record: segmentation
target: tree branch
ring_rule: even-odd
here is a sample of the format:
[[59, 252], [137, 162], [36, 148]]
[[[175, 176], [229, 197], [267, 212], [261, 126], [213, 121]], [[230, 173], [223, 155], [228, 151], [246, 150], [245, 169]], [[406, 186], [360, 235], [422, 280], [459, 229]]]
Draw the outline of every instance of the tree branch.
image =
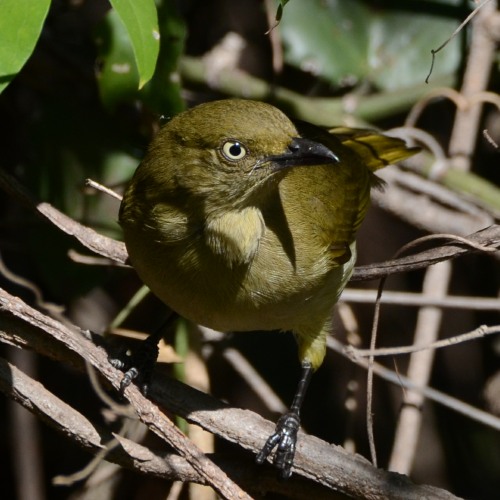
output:
[[[123, 436], [112, 434], [104, 429], [98, 429], [85, 417], [12, 364], [0, 358], [0, 390], [15, 401], [35, 414], [42, 420], [92, 454], [102, 453], [107, 448], [106, 444], [115, 439], [118, 446], [110, 447], [105, 456], [105, 460], [140, 473], [161, 478], [206, 484], [206, 479], [201, 475], [183, 458], [175, 454], [163, 451], [150, 449]], [[264, 469], [244, 460], [236, 462], [230, 457], [215, 454], [208, 456], [228, 473], [234, 479], [241, 483], [250, 491], [255, 490], [257, 483], [259, 491], [265, 490], [285, 495], [289, 498], [305, 498], [311, 494], [318, 497], [327, 498], [328, 490], [307, 480], [297, 478], [289, 482], [278, 481], [274, 472], [271, 468]]]
[[[374, 468], [364, 457], [347, 453], [343, 448], [331, 445], [317, 438], [300, 433], [294, 472], [332, 490], [341, 491], [356, 498], [397, 498], [414, 499], [426, 497], [449, 499], [455, 497], [444, 491], [428, 486], [415, 486], [407, 477]], [[83, 360], [89, 362], [117, 391], [123, 374], [109, 364], [105, 351], [88, 339], [86, 333], [75, 327], [71, 328], [33, 309], [19, 299], [0, 289], [0, 340], [19, 347], [29, 346], [39, 353], [83, 369]], [[230, 407], [208, 395], [166, 377], [156, 376], [151, 395], [160, 405], [213, 433], [254, 452], [258, 451], [274, 428], [274, 424], [251, 412]], [[142, 396], [134, 385], [125, 390], [125, 395], [142, 421], [152, 430], [163, 438], [180, 453], [199, 475], [225, 498], [235, 498], [235, 489], [231, 480], [210, 460], [198, 450], [193, 450], [193, 444], [169, 422], [160, 408]], [[102, 436], [86, 423], [82, 423], [82, 430], [87, 429], [83, 437], [78, 433], [68, 436], [83, 446], [90, 446], [84, 441], [101, 442]], [[7, 373], [0, 387], [13, 397], [14, 380], [20, 380]], [[47, 412], [38, 406], [36, 412]], [[220, 477], [228, 478], [222, 483]]]
[[[106, 353], [89, 339], [85, 332], [76, 327], [71, 328], [31, 308], [19, 299], [0, 289], [0, 339], [5, 339], [7, 343], [21, 347], [28, 347], [65, 363], [69, 359], [72, 364], [82, 367], [83, 359], [91, 364], [118, 391], [123, 373], [113, 368], [109, 362]], [[135, 386], [131, 386], [126, 389], [124, 394], [134, 408], [141, 421], [176, 450], [223, 498], [248, 498], [244, 491], [231, 481], [223, 471], [211, 461], [176, 427], [157, 406], [143, 396]]]

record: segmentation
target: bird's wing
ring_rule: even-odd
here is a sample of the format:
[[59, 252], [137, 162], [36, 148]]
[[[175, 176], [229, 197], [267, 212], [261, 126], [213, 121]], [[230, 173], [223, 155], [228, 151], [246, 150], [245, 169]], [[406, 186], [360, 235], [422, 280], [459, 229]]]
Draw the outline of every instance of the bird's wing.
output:
[[363, 161], [369, 169], [373, 172], [388, 165], [402, 161], [420, 151], [419, 147], [408, 147], [402, 139], [391, 137], [373, 130], [365, 129], [356, 129], [345, 127], [337, 127], [329, 130], [330, 133], [339, 139], [342, 144], [356, 153]]

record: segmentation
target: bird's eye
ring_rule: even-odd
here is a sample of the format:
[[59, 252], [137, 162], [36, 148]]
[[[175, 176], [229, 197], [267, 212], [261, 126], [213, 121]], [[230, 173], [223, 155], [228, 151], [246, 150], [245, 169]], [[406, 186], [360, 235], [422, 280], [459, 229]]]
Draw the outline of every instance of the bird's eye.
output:
[[247, 151], [246, 147], [239, 142], [234, 140], [230, 140], [225, 142], [222, 146], [222, 152], [225, 157], [229, 160], [234, 161], [239, 160], [246, 156]]

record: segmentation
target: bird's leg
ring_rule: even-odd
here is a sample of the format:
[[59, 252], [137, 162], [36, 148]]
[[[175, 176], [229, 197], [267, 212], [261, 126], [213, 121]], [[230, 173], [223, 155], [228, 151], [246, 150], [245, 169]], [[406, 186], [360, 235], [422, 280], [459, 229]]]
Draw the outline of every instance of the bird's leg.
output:
[[129, 356], [109, 357], [110, 362], [114, 367], [123, 371], [124, 375], [120, 385], [120, 389], [122, 393], [134, 380], [139, 387], [142, 393], [146, 395], [150, 385], [154, 367], [158, 357], [159, 349], [158, 345], [167, 327], [178, 317], [177, 314], [172, 312], [159, 328], [142, 341], [139, 347]]
[[257, 464], [262, 464], [266, 458], [270, 455], [273, 449], [277, 447], [274, 458], [274, 464], [279, 469], [281, 477], [285, 479], [290, 478], [296, 447], [297, 435], [300, 424], [300, 410], [310, 381], [313, 373], [311, 362], [305, 361], [302, 364], [302, 374], [291, 406], [288, 412], [281, 416], [276, 425], [275, 431], [267, 440], [264, 446], [256, 458]]

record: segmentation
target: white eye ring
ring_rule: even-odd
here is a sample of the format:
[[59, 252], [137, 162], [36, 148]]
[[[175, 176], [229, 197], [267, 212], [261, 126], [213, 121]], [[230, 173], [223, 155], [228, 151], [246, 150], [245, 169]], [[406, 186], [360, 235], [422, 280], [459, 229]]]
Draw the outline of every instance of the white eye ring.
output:
[[238, 141], [234, 140], [227, 140], [222, 146], [222, 153], [227, 159], [231, 161], [235, 161], [239, 160], [243, 158], [247, 155], [247, 150], [245, 146]]

